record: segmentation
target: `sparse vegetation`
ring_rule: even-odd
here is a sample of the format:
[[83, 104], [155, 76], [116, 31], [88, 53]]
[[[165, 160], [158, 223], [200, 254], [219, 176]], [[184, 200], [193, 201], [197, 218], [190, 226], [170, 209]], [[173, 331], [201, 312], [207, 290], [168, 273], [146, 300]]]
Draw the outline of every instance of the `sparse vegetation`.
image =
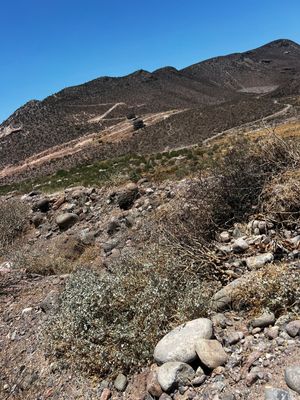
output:
[[[131, 256], [121, 258], [106, 272], [99, 274], [88, 269], [82, 269], [72, 274], [62, 295], [58, 313], [52, 316], [46, 329], [46, 340], [49, 354], [58, 358], [62, 357], [87, 373], [104, 377], [115, 376], [118, 372], [131, 373], [150, 362], [153, 349], [158, 340], [176, 324], [207, 314], [210, 296], [229, 279], [222, 261], [214, 252], [213, 241], [217, 230], [232, 226], [233, 222], [244, 221], [261, 207], [262, 194], [276, 175], [298, 167], [298, 153], [285, 141], [279, 140], [275, 137], [259, 143], [240, 139], [229, 149], [216, 147], [210, 170], [206, 168], [189, 182], [184, 196], [175, 208], [174, 203], [153, 215], [153, 225], [148, 225], [143, 238], [138, 238], [147, 243], [147, 250], [132, 252]], [[256, 310], [266, 307], [278, 313], [283, 309], [289, 309], [297, 300], [297, 287], [292, 286], [289, 267], [281, 264], [258, 271], [251, 282], [241, 292], [246, 307]], [[107, 169], [132, 164], [135, 168], [141, 161], [152, 168], [167, 158], [166, 154], [155, 157], [139, 158], [133, 155], [101, 166]], [[191, 150], [186, 150], [167, 155], [173, 160], [181, 155], [189, 155]], [[203, 151], [195, 148], [192, 154], [203, 158]], [[185, 161], [190, 159], [194, 161], [194, 157], [183, 157]], [[279, 286], [282, 279], [288, 284]], [[241, 301], [237, 292], [237, 301]], [[160, 235], [153, 235], [154, 231]]]
[[299, 169], [294, 170], [288, 170], [281, 174], [274, 176], [266, 186], [263, 191], [261, 198], [261, 211], [273, 220], [286, 226], [290, 225], [291, 226], [295, 225], [299, 219], [300, 215], [300, 198]]
[[29, 207], [23, 202], [18, 199], [0, 199], [0, 254], [7, 246], [11, 245], [16, 238], [22, 234], [28, 223]]
[[[191, 233], [194, 238], [209, 240], [213, 239], [216, 231], [230, 226], [235, 222], [244, 221], [259, 208], [262, 196], [273, 183], [272, 178], [282, 171], [289, 170], [289, 175], [299, 163], [300, 156], [292, 144], [274, 137], [258, 143], [244, 139], [236, 141], [233, 146], [223, 156], [216, 159], [209, 172], [203, 173], [196, 179], [192, 181], [186, 194], [184, 205], [180, 204], [178, 210], [172, 209], [167, 218], [172, 222], [173, 234], [182, 241], [191, 239]], [[286, 185], [284, 194], [287, 190], [293, 198], [288, 202], [283, 199], [277, 203], [277, 207], [284, 207], [283, 204], [295, 208], [298, 197], [294, 179], [293, 182], [294, 192]], [[275, 200], [275, 196], [271, 193], [270, 198]], [[277, 200], [281, 194], [277, 193]]]
[[89, 270], [82, 270], [72, 275], [61, 298], [61, 305], [58, 314], [53, 316], [46, 330], [49, 349], [54, 355], [63, 357], [87, 372], [94, 373], [103, 377], [114, 376], [120, 371], [127, 373], [138, 369], [150, 362], [154, 345], [171, 327], [179, 322], [205, 315], [208, 301], [212, 291], [205, 281], [199, 279], [192, 268], [192, 263], [165, 252], [163, 247], [155, 246], [139, 257], [124, 259], [112, 268], [109, 273], [99, 275]]
[[47, 276], [48, 275], [56, 275], [65, 274], [73, 272], [76, 268], [75, 263], [71, 260], [61, 256], [57, 256], [57, 254], [45, 254], [34, 252], [34, 255], [30, 252], [27, 253], [20, 251], [15, 253], [13, 259], [16, 268], [21, 268], [25, 269], [27, 274], [35, 274]]
[[288, 312], [300, 312], [300, 276], [296, 266], [292, 264], [281, 263], [279, 264], [271, 264], [251, 274], [249, 278], [235, 290], [232, 297], [233, 303], [240, 304], [245, 308], [250, 310], [251, 314], [259, 314], [265, 309], [272, 311], [278, 316], [282, 315]]

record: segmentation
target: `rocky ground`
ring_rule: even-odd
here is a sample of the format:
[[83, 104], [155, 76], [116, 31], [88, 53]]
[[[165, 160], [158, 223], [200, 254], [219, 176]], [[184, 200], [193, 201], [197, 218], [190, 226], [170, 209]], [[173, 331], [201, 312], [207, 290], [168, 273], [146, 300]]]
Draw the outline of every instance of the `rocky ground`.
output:
[[244, 312], [240, 301], [236, 301], [235, 290], [243, 289], [258, 277], [260, 272], [269, 266], [285, 265], [291, 278], [299, 275], [299, 260], [300, 228], [295, 227], [278, 230], [272, 221], [262, 215], [254, 217], [244, 224], [237, 224], [227, 231], [219, 232], [214, 243], [214, 253], [221, 261], [220, 267], [224, 275], [228, 277], [228, 285], [217, 291], [211, 300], [211, 311], [207, 318], [200, 318], [181, 325], [162, 338], [153, 351], [153, 364], [133, 376], [126, 376], [120, 373], [114, 381], [87, 378], [60, 362], [49, 361], [43, 345], [43, 327], [49, 316], [57, 308], [59, 295], [70, 272], [78, 265], [87, 265], [92, 268], [106, 270], [114, 260], [126, 255], [135, 246], [142, 247], [146, 245], [139, 240], [140, 232], [151, 223], [153, 216], [165, 209], [172, 208], [180, 200], [184, 206], [186, 188], [190, 186], [188, 179], [156, 185], [144, 179], [135, 184], [131, 183], [125, 186], [108, 189], [78, 187], [47, 195], [35, 191], [20, 197], [12, 193], [5, 198], [18, 198], [30, 208], [26, 233], [11, 250], [1, 257], [0, 273], [1, 277], [0, 295], [1, 307], [0, 337], [1, 359], [0, 392], [3, 399], [138, 399], [183, 400], [192, 399], [223, 400], [246, 399], [286, 400], [300, 398], [300, 329], [299, 310], [294, 307], [294, 313], [282, 312], [280, 316], [264, 309], [252, 314]]

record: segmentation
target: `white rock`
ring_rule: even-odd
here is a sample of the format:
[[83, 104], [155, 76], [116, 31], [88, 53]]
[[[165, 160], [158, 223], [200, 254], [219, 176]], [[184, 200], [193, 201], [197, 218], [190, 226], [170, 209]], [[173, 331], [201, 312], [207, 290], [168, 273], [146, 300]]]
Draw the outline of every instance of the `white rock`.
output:
[[123, 374], [118, 374], [114, 382], [114, 387], [119, 391], [124, 391], [127, 385], [127, 377]]
[[23, 316], [30, 313], [33, 309], [32, 307], [28, 307], [23, 309], [21, 315], [22, 313], [22, 317]]
[[265, 388], [265, 400], [292, 400], [289, 394], [290, 393], [285, 390], [276, 388], [269, 387]]
[[226, 243], [230, 241], [230, 235], [228, 231], [224, 231], [220, 233], [219, 238], [221, 242]]
[[158, 364], [162, 364], [168, 361], [177, 361], [189, 363], [198, 358], [195, 349], [195, 345], [198, 339], [201, 338], [210, 339], [212, 335], [212, 323], [209, 319], [203, 318], [198, 318], [200, 319], [193, 320], [179, 326], [170, 332], [159, 341], [154, 352], [154, 359]]
[[256, 318], [251, 321], [251, 324], [253, 328], [258, 328], [256, 327], [262, 328], [267, 327], [271, 325], [274, 325], [275, 321], [275, 315], [272, 313], [266, 312], [260, 316]]

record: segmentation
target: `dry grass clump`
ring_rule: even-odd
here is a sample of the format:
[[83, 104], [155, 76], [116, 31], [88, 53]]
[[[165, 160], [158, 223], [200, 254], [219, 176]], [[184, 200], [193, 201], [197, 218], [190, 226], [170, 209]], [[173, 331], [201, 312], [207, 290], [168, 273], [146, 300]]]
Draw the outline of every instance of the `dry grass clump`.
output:
[[300, 309], [300, 278], [299, 269], [297, 265], [281, 263], [283, 264], [270, 264], [252, 274], [239, 285], [234, 291], [232, 295], [233, 303], [242, 305], [245, 308], [251, 310], [252, 313], [260, 313], [264, 309], [268, 309], [279, 316], [288, 311], [299, 313]]
[[300, 216], [300, 169], [288, 170], [280, 174], [273, 177], [266, 185], [261, 196], [261, 211], [270, 218], [280, 223], [285, 224], [292, 223], [298, 220]]
[[28, 274], [51, 275], [69, 274], [78, 268], [78, 265], [91, 265], [92, 261], [96, 260], [99, 255], [99, 248], [95, 248], [94, 246], [86, 246], [81, 243], [79, 239], [69, 236], [60, 235], [60, 236], [51, 241], [36, 243], [35, 246], [24, 246], [18, 250], [15, 250], [11, 256], [12, 261], [17, 268], [24, 269]]
[[27, 204], [18, 199], [10, 199], [0, 199], [0, 253], [8, 246], [12, 244], [15, 239], [23, 233], [28, 223], [29, 213], [30, 210]]
[[59, 312], [53, 316], [46, 328], [48, 351], [57, 357], [62, 357], [81, 369], [89, 373], [94, 373], [102, 377], [113, 376], [122, 371], [126, 373], [133, 372], [151, 362], [154, 347], [159, 339], [175, 325], [206, 314], [208, 301], [211, 295], [211, 286], [199, 279], [186, 263], [171, 254], [167, 255], [161, 247], [152, 247], [146, 254], [122, 260], [108, 272], [98, 274], [89, 270], [82, 270], [73, 274], [68, 282], [62, 295]]
[[25, 269], [27, 274], [36, 274], [45, 276], [52, 275], [58, 275], [71, 273], [76, 267], [73, 261], [65, 258], [66, 257], [59, 256], [52, 254], [43, 254], [35, 252], [28, 253], [20, 251], [16, 253], [13, 258], [15, 265], [20, 268]]

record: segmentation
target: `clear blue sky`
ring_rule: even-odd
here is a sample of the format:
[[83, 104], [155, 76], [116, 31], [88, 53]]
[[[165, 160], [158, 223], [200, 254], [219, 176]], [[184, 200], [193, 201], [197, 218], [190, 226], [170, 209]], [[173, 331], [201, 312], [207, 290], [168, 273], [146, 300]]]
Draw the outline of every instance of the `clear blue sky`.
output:
[[287, 38], [300, 42], [300, 0], [209, 0], [97, 0], [1, 0], [0, 13], [0, 122], [20, 106], [30, 99], [41, 99], [67, 86], [78, 84], [103, 75], [120, 76], [142, 68], [150, 71], [165, 65], [170, 65], [180, 68], [213, 56], [254, 48], [274, 39]]

